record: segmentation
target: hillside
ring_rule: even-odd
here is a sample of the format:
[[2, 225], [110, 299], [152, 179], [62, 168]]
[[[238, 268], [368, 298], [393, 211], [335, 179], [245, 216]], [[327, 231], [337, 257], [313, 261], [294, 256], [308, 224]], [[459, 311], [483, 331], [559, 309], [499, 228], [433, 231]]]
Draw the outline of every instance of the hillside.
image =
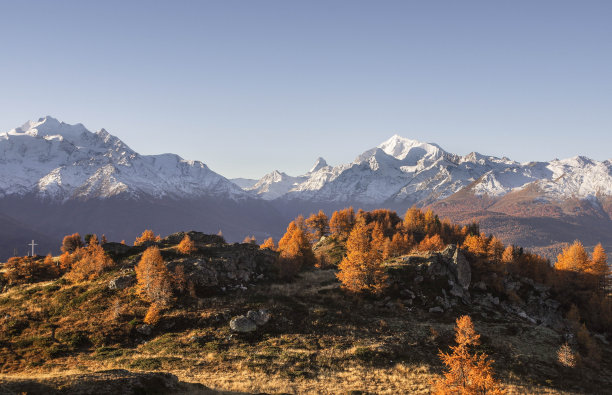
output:
[[[415, 251], [387, 259], [383, 265], [389, 277], [386, 291], [380, 295], [357, 295], [346, 291], [338, 280], [334, 261], [343, 257], [346, 246], [339, 236], [327, 236], [314, 245], [315, 254], [326, 254], [326, 267], [305, 266], [293, 277], [286, 271], [288, 262], [278, 259], [278, 252], [251, 244], [227, 244], [221, 237], [192, 232], [174, 234], [158, 241], [146, 241], [136, 247], [110, 242], [101, 246], [114, 263], [91, 279], [77, 280], [69, 273], [55, 280], [7, 286], [0, 296], [0, 384], [15, 391], [84, 393], [105, 384], [123, 394], [113, 383], [131, 383], [129, 388], [147, 389], [151, 382], [163, 383], [156, 388], [163, 393], [230, 391], [260, 393], [429, 393], [432, 381], [440, 380], [443, 367], [437, 353], [453, 345], [454, 319], [469, 314], [483, 340], [477, 351], [486, 353], [494, 360], [495, 375], [510, 393], [599, 394], [612, 385], [612, 348], [607, 331], [591, 331], [590, 342], [595, 342], [599, 354], [588, 354], [571, 336], [573, 323], [564, 318], [569, 295], [511, 271], [501, 277], [478, 257], [451, 244], [438, 251]], [[173, 300], [153, 322], [146, 323], [152, 307], [139, 292], [135, 267], [150, 246], [157, 246], [172, 278]], [[570, 368], [559, 365], [556, 352], [567, 339], [584, 356], [580, 365]], [[177, 247], [187, 234], [194, 244], [190, 253], [179, 253]], [[175, 376], [147, 376], [139, 372], [164, 372]], [[378, 214], [371, 212], [367, 218], [375, 222]]]

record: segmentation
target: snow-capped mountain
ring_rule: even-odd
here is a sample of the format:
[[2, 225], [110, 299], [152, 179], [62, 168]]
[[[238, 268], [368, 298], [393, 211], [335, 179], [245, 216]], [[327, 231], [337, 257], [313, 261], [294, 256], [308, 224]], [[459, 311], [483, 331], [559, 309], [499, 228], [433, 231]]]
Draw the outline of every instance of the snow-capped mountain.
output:
[[249, 195], [220, 175], [212, 171], [202, 162], [185, 160], [174, 154], [150, 155], [140, 155], [131, 149], [119, 139], [103, 129], [93, 134], [81, 124], [69, 125], [48, 116], [35, 121], [29, 121], [19, 128], [0, 134], [0, 196], [33, 194], [55, 200], [105, 198], [122, 195], [134, 198], [148, 196], [156, 198], [214, 196], [236, 199], [245, 198]]
[[518, 191], [529, 185], [537, 185], [546, 199], [586, 198], [612, 194], [612, 165], [610, 161], [600, 162], [581, 157], [545, 162], [520, 163], [508, 159], [482, 155], [474, 152], [465, 156], [456, 155], [445, 151], [438, 145], [411, 140], [395, 135], [378, 146], [359, 155], [353, 162], [332, 167], [319, 160], [312, 170], [304, 175], [295, 177], [276, 171], [265, 176], [253, 187], [249, 188], [265, 199], [280, 199], [325, 202], [375, 204], [389, 203], [428, 204], [444, 199], [467, 187], [475, 196], [500, 197], [512, 191]]

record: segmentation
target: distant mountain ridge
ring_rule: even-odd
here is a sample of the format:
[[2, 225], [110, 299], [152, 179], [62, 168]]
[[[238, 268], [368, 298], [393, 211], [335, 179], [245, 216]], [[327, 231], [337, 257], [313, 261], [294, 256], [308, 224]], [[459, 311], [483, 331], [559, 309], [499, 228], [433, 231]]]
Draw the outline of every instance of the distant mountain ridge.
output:
[[40, 241], [39, 252], [58, 251], [62, 236], [76, 232], [104, 234], [111, 240], [131, 242], [145, 228], [153, 229], [156, 233], [167, 234], [187, 229], [196, 229], [212, 233], [221, 230], [229, 241], [241, 240], [247, 234], [262, 238], [281, 232], [286, 220], [267, 202], [253, 196], [222, 176], [212, 171], [202, 162], [184, 159], [174, 154], [140, 155], [120, 140], [103, 129], [94, 133], [86, 129], [82, 124], [70, 125], [51, 117], [43, 117], [0, 135], [0, 222], [7, 225], [10, 236], [0, 239], [0, 259], [8, 258], [16, 248], [20, 253], [33, 238]]
[[140, 155], [120, 140], [103, 129], [95, 133], [90, 132], [82, 124], [70, 125], [48, 116], [35, 121], [29, 121], [19, 128], [0, 134], [0, 196], [33, 194], [54, 200], [106, 198], [121, 195], [130, 198], [146, 196], [158, 198], [179, 197], [217, 196], [232, 199], [248, 198], [247, 194], [234, 184], [211, 170], [202, 162], [185, 160], [174, 154], [150, 155]]
[[247, 235], [279, 237], [290, 219], [299, 214], [307, 215], [320, 209], [329, 211], [351, 205], [358, 209], [389, 208], [402, 213], [413, 205], [432, 208], [441, 215], [456, 221], [480, 220], [484, 232], [499, 234], [507, 242], [517, 241], [528, 247], [547, 248], [577, 238], [584, 238], [586, 244], [601, 241], [612, 250], [612, 164], [610, 160], [596, 161], [582, 156], [561, 160], [521, 163], [474, 152], [464, 156], [448, 152], [436, 144], [412, 140], [396, 135], [359, 155], [350, 163], [332, 166], [319, 157], [308, 172], [294, 177], [277, 169], [258, 180], [244, 179], [229, 180], [211, 170], [202, 162], [183, 159], [175, 154], [141, 155], [104, 129], [94, 133], [81, 124], [69, 125], [51, 117], [45, 117], [0, 134], [0, 216], [17, 233], [0, 241], [0, 257], [5, 257], [18, 244], [19, 249], [35, 235], [48, 247], [67, 233], [105, 233], [110, 240], [132, 239], [146, 227], [164, 235], [189, 228], [213, 233], [221, 229], [230, 241], [240, 240]]
[[334, 202], [357, 202], [367, 204], [379, 204], [388, 202], [425, 205], [445, 199], [465, 188], [469, 188], [476, 196], [499, 197], [513, 191], [518, 191], [532, 184], [538, 185], [542, 192], [542, 199], [564, 199], [568, 197], [595, 199], [599, 196], [612, 196], [612, 164], [609, 160], [601, 162], [579, 156], [573, 158], [543, 162], [520, 163], [509, 159], [483, 155], [475, 152], [462, 156], [446, 152], [437, 144], [425, 143], [395, 135], [388, 140], [358, 156], [353, 162], [333, 167], [327, 165], [315, 167], [305, 175], [293, 177], [279, 171], [268, 174], [247, 190], [255, 192], [264, 199], [281, 199]]

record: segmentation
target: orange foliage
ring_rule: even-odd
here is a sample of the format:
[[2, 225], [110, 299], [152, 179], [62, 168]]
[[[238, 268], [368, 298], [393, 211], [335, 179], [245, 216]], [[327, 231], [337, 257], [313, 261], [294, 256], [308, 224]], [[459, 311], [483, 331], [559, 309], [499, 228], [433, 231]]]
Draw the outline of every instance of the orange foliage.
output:
[[166, 306], [169, 302], [172, 295], [171, 276], [161, 255], [159, 248], [155, 247], [149, 247], [144, 252], [139, 262], [135, 268], [137, 279], [137, 291], [140, 297], [154, 304], [161, 306]]
[[303, 223], [299, 217], [290, 223], [284, 235], [279, 242], [278, 249], [280, 253], [281, 263], [281, 276], [286, 277], [290, 277], [294, 275], [304, 266], [313, 266], [316, 260], [306, 233], [302, 227], [297, 225]]
[[59, 275], [59, 270], [52, 257], [49, 255], [43, 260], [32, 257], [11, 257], [4, 266], [5, 272], [4, 270], [3, 276], [9, 285], [30, 283], [38, 281], [47, 280], [55, 278]]
[[342, 210], [336, 211], [333, 213], [329, 224], [330, 228], [331, 234], [341, 239], [346, 239], [349, 235], [352, 229], [355, 224], [355, 216], [353, 208], [349, 207]]
[[75, 234], [65, 236], [63, 239], [61, 249], [62, 252], [66, 252], [70, 253], [74, 252], [77, 248], [80, 248], [84, 246], [83, 242], [79, 233], [73, 233]]
[[470, 252], [475, 255], [486, 255], [488, 248], [488, 240], [484, 234], [478, 235], [467, 235], [463, 244], [463, 248], [467, 249]]
[[277, 250], [277, 247], [272, 237], [269, 237], [260, 245], [260, 249], [269, 249], [275, 251]]
[[134, 243], [135, 247], [136, 246], [143, 244], [147, 242], [157, 242], [161, 240], [161, 236], [155, 236], [154, 232], [149, 229], [145, 229], [141, 235], [141, 236], [137, 237]]
[[425, 216], [421, 210], [414, 206], [406, 211], [404, 218], [404, 227], [408, 232], [415, 233], [425, 233]]
[[150, 325], [154, 325], [159, 322], [161, 318], [161, 314], [164, 308], [157, 303], [152, 303], [148, 309], [143, 321], [146, 324]]
[[402, 234], [398, 232], [394, 234], [392, 238], [386, 240], [385, 245], [383, 256], [384, 259], [400, 256], [409, 253], [414, 242], [413, 238], [407, 234]]
[[329, 222], [328, 218], [324, 212], [321, 210], [316, 214], [312, 214], [306, 221], [306, 226], [310, 229], [314, 236], [314, 240], [320, 240], [320, 238], [329, 234], [330, 230]]
[[429, 251], [438, 251], [444, 249], [445, 245], [439, 235], [436, 234], [432, 236], [426, 236], [419, 244], [417, 249], [424, 252]]
[[242, 243], [251, 244], [257, 244], [256, 238], [253, 236], [247, 236], [243, 239]]
[[480, 344], [480, 336], [475, 332], [471, 318], [468, 316], [462, 316], [456, 320], [456, 332], [455, 339], [458, 346], [451, 346], [452, 354], [446, 354], [440, 351], [440, 358], [448, 370], [444, 375], [444, 380], [439, 381], [434, 384], [433, 393], [444, 395], [453, 393], [462, 394], [504, 394], [498, 383], [493, 376], [492, 362], [485, 353], [477, 355], [470, 352], [470, 348]]
[[196, 247], [194, 243], [189, 236], [190, 235], [185, 234], [184, 238], [180, 242], [177, 247], [178, 252], [184, 255], [189, 255], [196, 251]]
[[561, 270], [579, 272], [586, 272], [589, 266], [589, 257], [581, 242], [576, 240], [572, 245], [566, 248], [558, 255], [555, 267], [557, 270]]
[[342, 287], [352, 292], [358, 293], [363, 292], [376, 294], [382, 292], [386, 286], [387, 279], [387, 275], [382, 262], [382, 256], [381, 252], [382, 248], [381, 241], [383, 238], [382, 231], [380, 226], [375, 226], [370, 236], [365, 221], [361, 220], [356, 223], [347, 240], [347, 254], [338, 266], [339, 270], [337, 277], [342, 283]]
[[[70, 270], [65, 277], [72, 281], [77, 281], [90, 280], [95, 278], [103, 272], [115, 266], [115, 262], [108, 256], [99, 244], [91, 244], [86, 247], [77, 249], [70, 257], [71, 263]], [[61, 266], [65, 266], [64, 261]]]

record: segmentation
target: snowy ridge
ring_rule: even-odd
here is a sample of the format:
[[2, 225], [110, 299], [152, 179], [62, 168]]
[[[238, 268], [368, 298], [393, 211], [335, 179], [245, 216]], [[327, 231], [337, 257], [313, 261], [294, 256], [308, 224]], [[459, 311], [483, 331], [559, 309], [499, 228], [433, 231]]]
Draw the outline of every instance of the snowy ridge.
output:
[[90, 132], [81, 124], [72, 125], [61, 122], [51, 117], [45, 117], [35, 121], [29, 121], [22, 126], [0, 135], [0, 196], [33, 194], [56, 200], [104, 198], [120, 195], [131, 197], [148, 196], [157, 198], [166, 197], [186, 197], [215, 196], [237, 199], [250, 196], [234, 184], [211, 170], [202, 162], [185, 160], [174, 154], [150, 155], [139, 155], [120, 140], [103, 129], [95, 133]]
[[271, 173], [260, 180], [252, 190], [265, 199], [284, 199], [329, 202], [357, 202], [371, 204], [390, 202], [414, 204], [427, 204], [444, 199], [465, 188], [479, 196], [501, 197], [509, 192], [520, 190], [535, 182], [546, 198], [560, 200], [571, 197], [592, 198], [603, 195], [612, 197], [612, 164], [608, 161], [600, 162], [581, 157], [545, 162], [518, 163], [509, 159], [483, 155], [475, 152], [462, 156], [446, 152], [439, 145], [407, 139], [395, 134], [388, 140], [358, 156], [353, 162], [332, 167], [319, 158], [310, 172], [298, 177], [292, 177], [280, 172]]

